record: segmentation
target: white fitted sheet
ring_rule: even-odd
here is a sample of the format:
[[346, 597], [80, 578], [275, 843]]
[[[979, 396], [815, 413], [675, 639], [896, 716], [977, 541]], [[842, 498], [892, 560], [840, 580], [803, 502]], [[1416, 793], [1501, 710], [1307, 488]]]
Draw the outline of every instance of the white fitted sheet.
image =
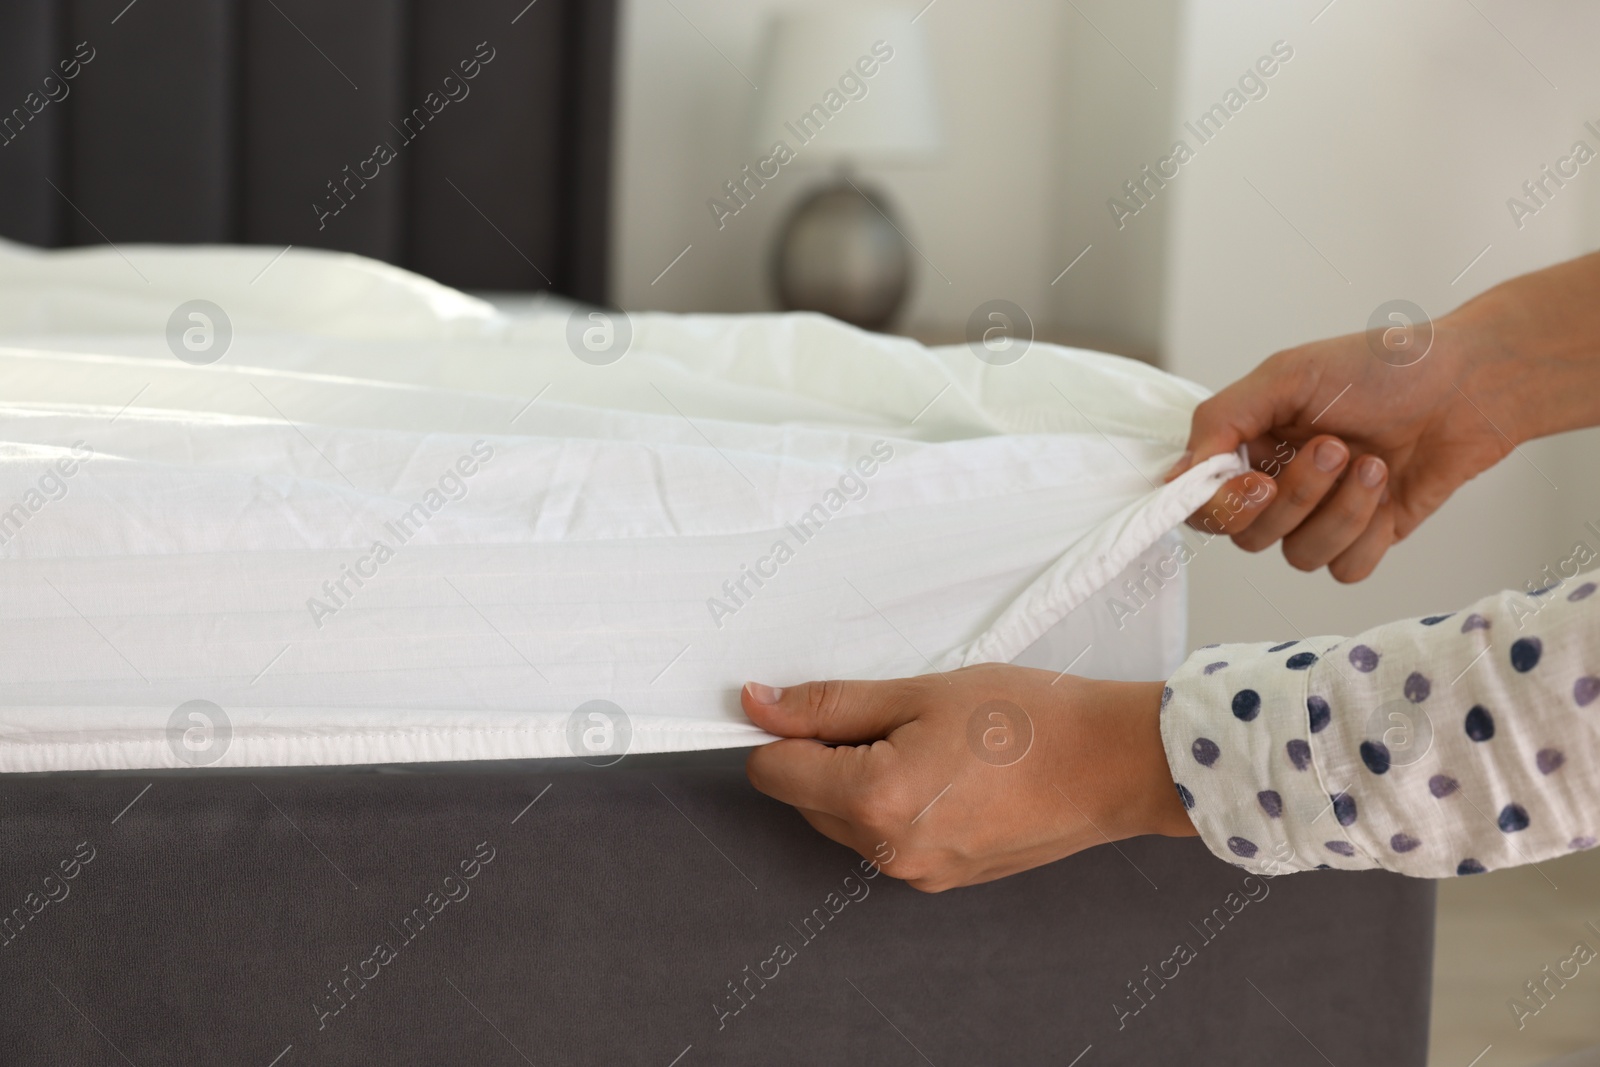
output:
[[[338, 254], [267, 249], [130, 247], [43, 253], [0, 244], [0, 771], [183, 766], [181, 705], [205, 700], [227, 723], [200, 760], [215, 767], [372, 763], [571, 755], [568, 722], [586, 701], [607, 699], [627, 713], [633, 753], [747, 745], [764, 739], [737, 707], [742, 682], [907, 675], [1020, 656], [1197, 507], [1239, 463], [1223, 456], [1162, 487], [1159, 475], [1180, 451], [1200, 388], [1132, 360], [1038, 344], [1013, 366], [988, 366], [969, 352], [862, 333], [818, 316], [633, 316], [634, 344], [617, 364], [592, 367], [568, 351], [565, 312], [504, 316], [490, 305], [389, 266]], [[175, 306], [198, 297], [222, 306], [232, 323], [232, 346], [218, 363], [191, 367], [167, 350], [166, 323]], [[770, 577], [726, 591], [759, 561]]]

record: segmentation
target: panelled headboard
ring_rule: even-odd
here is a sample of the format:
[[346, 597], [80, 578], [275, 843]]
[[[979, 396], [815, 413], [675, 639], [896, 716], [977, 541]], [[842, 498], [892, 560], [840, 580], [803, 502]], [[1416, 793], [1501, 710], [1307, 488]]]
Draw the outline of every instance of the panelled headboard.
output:
[[600, 303], [605, 293], [616, 0], [113, 0], [0, 0], [0, 236], [43, 246], [142, 242], [287, 244], [352, 251], [401, 265], [461, 288], [556, 291]]

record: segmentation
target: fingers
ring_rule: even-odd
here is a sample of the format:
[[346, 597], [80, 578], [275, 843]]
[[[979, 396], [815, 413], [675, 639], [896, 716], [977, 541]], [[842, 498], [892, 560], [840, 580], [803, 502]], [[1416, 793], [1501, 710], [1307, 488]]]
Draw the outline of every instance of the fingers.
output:
[[[901, 871], [903, 864], [896, 865], [897, 853], [885, 839], [864, 831], [856, 824], [828, 813], [812, 809], [798, 809], [807, 822], [822, 835], [857, 852], [861, 857], [882, 872], [904, 880]], [[909, 883], [915, 888], [928, 890], [926, 881], [921, 886], [914, 882]]]
[[[868, 782], [880, 773], [893, 754], [888, 746], [849, 746], [833, 747], [811, 739], [791, 738], [772, 743], [753, 750], [747, 759], [747, 776], [756, 789], [784, 803], [841, 818], [847, 818]], [[843, 844], [851, 842], [829, 833]]]
[[1194, 528], [1215, 535], [1233, 535], [1250, 527], [1279, 492], [1277, 485], [1273, 479], [1258, 471], [1250, 471], [1229, 480], [1220, 487], [1209, 501], [1189, 517], [1189, 524]]
[[1303, 365], [1280, 355], [1268, 359], [1246, 376], [1199, 405], [1193, 415], [1187, 450], [1166, 476], [1169, 481], [1193, 465], [1218, 454], [1235, 450], [1242, 444], [1262, 437], [1275, 427], [1292, 423], [1304, 403], [1307, 386], [1305, 376], [1296, 370]]
[[1368, 538], [1367, 533], [1381, 501], [1387, 480], [1387, 466], [1376, 456], [1368, 455], [1356, 460], [1350, 473], [1320, 507], [1284, 538], [1284, 557], [1298, 569], [1309, 571], [1329, 564], [1360, 543], [1360, 551], [1349, 559], [1335, 576], [1343, 580], [1358, 580], [1341, 576], [1346, 573], [1363, 577], [1375, 567], [1391, 540], [1381, 527]]
[[1396, 514], [1393, 503], [1381, 503], [1364, 531], [1349, 547], [1329, 564], [1329, 572], [1338, 581], [1348, 583], [1360, 581], [1372, 574], [1389, 548], [1401, 539], [1396, 532]]
[[[1336, 484], [1349, 459], [1349, 449], [1336, 437], [1324, 435], [1310, 439], [1277, 473], [1278, 492], [1270, 503], [1259, 510], [1251, 523], [1234, 537], [1235, 544], [1248, 551], [1260, 551], [1297, 530]], [[1361, 531], [1350, 532], [1350, 541]]]
[[749, 682], [741, 692], [741, 703], [747, 715], [757, 725], [771, 733], [786, 737], [816, 738], [825, 741], [854, 743], [875, 741], [888, 735], [895, 727], [914, 718], [913, 687], [906, 681], [815, 681], [780, 689]]

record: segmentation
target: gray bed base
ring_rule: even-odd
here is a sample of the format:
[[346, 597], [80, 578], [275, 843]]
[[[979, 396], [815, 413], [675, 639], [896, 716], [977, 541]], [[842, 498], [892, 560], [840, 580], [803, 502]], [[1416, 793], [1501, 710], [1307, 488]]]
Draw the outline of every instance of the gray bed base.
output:
[[1299, 874], [1261, 881], [1211, 856], [1197, 840], [1134, 839], [983, 886], [927, 896], [870, 869], [745, 781], [741, 751], [634, 757], [602, 770], [571, 759], [437, 767], [0, 777], [0, 1062], [11, 1067], [68, 1064], [432, 1065], [1031, 1064], [1424, 1065], [1426, 1055], [1435, 886], [1379, 872]]

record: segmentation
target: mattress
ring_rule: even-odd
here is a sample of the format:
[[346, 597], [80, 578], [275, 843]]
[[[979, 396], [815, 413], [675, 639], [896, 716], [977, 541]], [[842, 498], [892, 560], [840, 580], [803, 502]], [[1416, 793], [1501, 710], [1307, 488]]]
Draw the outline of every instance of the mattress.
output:
[[[3, 244], [0, 255], [0, 771], [375, 764], [650, 753], [747, 746], [766, 740], [737, 707], [742, 682], [910, 675], [1082, 645], [1108, 656], [1126, 620], [1087, 609], [1240, 466], [1221, 456], [1165, 486], [1159, 476], [1180, 451], [1200, 388], [1132, 360], [1039, 344], [1005, 367], [969, 352], [864, 333], [817, 316], [678, 316], [557, 307], [517, 314], [372, 260], [300, 249], [130, 247], [46, 252]], [[1183, 639], [1169, 622], [1151, 625], [1168, 660]]]

